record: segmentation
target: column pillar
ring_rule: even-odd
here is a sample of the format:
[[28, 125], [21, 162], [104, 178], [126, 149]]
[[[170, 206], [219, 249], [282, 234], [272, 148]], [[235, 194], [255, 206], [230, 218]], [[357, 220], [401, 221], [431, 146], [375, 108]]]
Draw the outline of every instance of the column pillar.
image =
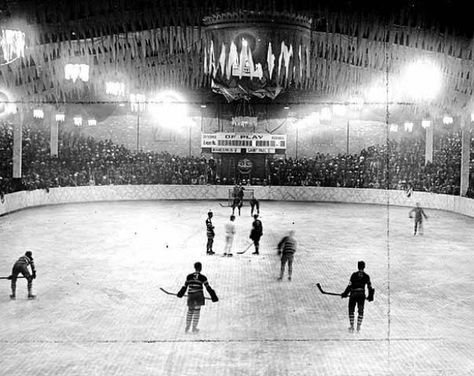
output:
[[465, 196], [469, 187], [469, 174], [470, 154], [471, 132], [471, 123], [463, 116], [461, 119], [461, 140], [462, 144], [461, 153], [461, 160], [460, 183], [460, 196]]
[[50, 116], [50, 155], [53, 156], [58, 156], [58, 147], [59, 127], [59, 123], [56, 119], [56, 115], [54, 111], [51, 111]]
[[425, 164], [426, 164], [433, 161], [433, 151], [434, 131], [434, 122], [431, 122], [430, 126], [425, 129]]
[[22, 129], [24, 118], [24, 109], [20, 108], [16, 117], [17, 120], [14, 125], [13, 130], [13, 174], [13, 178], [22, 178]]

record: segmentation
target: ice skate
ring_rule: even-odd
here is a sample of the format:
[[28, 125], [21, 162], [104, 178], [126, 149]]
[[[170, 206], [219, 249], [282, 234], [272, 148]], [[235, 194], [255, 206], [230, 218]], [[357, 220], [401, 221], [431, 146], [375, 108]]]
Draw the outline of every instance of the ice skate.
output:
[[15, 294], [11, 294], [10, 297], [11, 300], [16, 300], [16, 298]]
[[29, 293], [28, 298], [29, 300], [33, 300], [36, 299], [36, 295], [30, 294]]

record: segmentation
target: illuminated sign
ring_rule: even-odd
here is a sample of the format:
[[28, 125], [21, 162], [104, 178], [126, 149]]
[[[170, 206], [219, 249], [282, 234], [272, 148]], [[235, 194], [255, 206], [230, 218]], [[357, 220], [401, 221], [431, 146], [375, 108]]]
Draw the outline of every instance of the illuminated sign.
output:
[[203, 133], [201, 136], [201, 148], [210, 148], [212, 153], [240, 153], [244, 149], [249, 153], [276, 153], [277, 150], [282, 151], [286, 150], [286, 135], [261, 134], [259, 133], [219, 133], [207, 134]]

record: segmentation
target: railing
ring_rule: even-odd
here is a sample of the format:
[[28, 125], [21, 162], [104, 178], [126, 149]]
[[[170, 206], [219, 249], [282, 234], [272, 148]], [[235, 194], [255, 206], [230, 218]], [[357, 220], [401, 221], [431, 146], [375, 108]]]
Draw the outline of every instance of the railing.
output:
[[[108, 185], [106, 186], [89, 186], [54, 188], [48, 190], [21, 191], [5, 195], [3, 202], [0, 202], [0, 215], [31, 207], [82, 202], [148, 200], [220, 200], [227, 203], [230, 186], [218, 185]], [[409, 207], [414, 206], [417, 201], [425, 208], [444, 210], [474, 217], [474, 200], [457, 196], [414, 191], [409, 198], [405, 191], [397, 190], [364, 189], [350, 188], [275, 186], [251, 186], [257, 199], [264, 201], [297, 201], [320, 202], [334, 202], [405, 206]]]

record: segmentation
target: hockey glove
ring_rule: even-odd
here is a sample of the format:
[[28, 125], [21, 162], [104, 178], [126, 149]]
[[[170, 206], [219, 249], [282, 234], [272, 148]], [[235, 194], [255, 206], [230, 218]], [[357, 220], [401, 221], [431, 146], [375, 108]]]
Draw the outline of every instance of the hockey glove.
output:
[[210, 295], [212, 303], [213, 302], [218, 302], [219, 300], [215, 292], [212, 288], [209, 288], [208, 291]]
[[12, 280], [13, 276], [12, 278], [12, 275], [11, 275], [7, 277], [7, 280]]
[[32, 273], [33, 280], [34, 279], [36, 279], [36, 271]]
[[177, 294], [178, 299], [179, 298], [182, 298], [184, 295], [186, 291], [186, 286], [183, 286], [179, 291]]
[[341, 295], [341, 298], [347, 298], [349, 294], [347, 292], [343, 292]]
[[366, 299], [370, 302], [372, 302], [374, 299], [375, 290], [374, 288], [370, 288], [369, 291], [368, 298]]

